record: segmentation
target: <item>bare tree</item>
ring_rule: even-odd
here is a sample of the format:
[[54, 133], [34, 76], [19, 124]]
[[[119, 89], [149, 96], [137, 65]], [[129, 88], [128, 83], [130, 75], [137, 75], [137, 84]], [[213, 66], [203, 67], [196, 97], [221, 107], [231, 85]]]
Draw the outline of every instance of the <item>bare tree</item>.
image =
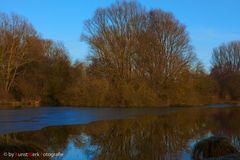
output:
[[192, 47], [189, 42], [189, 38], [184, 25], [174, 18], [172, 14], [164, 12], [160, 10], [154, 10], [146, 11], [142, 6], [135, 2], [129, 2], [124, 1], [115, 3], [111, 7], [97, 10], [93, 18], [86, 21], [85, 27], [86, 29], [81, 38], [90, 45], [92, 54], [90, 58], [91, 62], [90, 67], [98, 75], [112, 79], [119, 82], [119, 80], [130, 81], [146, 81], [158, 92], [165, 92], [160, 90], [171, 83], [175, 83], [181, 79], [186, 72], [190, 70], [193, 61], [195, 57], [192, 50]]
[[240, 72], [240, 41], [234, 41], [227, 44], [223, 44], [217, 48], [216, 47], [213, 51], [212, 58], [212, 74], [220, 76], [223, 78], [229, 75], [230, 74]]
[[36, 34], [36, 33], [32, 26], [25, 19], [15, 15], [8, 15], [1, 13], [0, 14], [0, 80], [5, 90], [5, 91], [9, 91], [13, 85], [17, 76], [21, 72], [21, 68], [25, 65], [30, 62], [30, 58], [29, 60], [27, 54], [28, 43], [30, 38], [37, 35]]
[[222, 98], [226, 98], [229, 96], [233, 99], [239, 99], [240, 95], [239, 91], [240, 81], [239, 83], [240, 75], [240, 41], [234, 41], [227, 44], [223, 44], [217, 48], [216, 47], [213, 51], [212, 58], [212, 64], [211, 75], [217, 80], [220, 85], [221, 91], [220, 89], [220, 93], [219, 93]]
[[114, 4], [110, 7], [105, 9], [98, 9], [96, 12], [94, 17], [85, 23], [86, 32], [82, 35], [82, 39], [87, 42], [90, 46], [92, 51], [91, 61], [93, 66], [97, 64], [97, 68], [101, 73], [101, 74], [117, 78], [118, 79], [127, 79], [132, 76], [133, 66], [134, 47], [137, 42], [136, 37], [137, 32], [141, 29], [141, 19], [144, 15], [144, 9], [138, 4], [134, 2], [127, 2], [118, 2]]
[[192, 48], [189, 42], [189, 39], [184, 26], [177, 21], [172, 15], [171, 13], [166, 13], [160, 10], [151, 10], [147, 15], [147, 22], [146, 31], [142, 38], [142, 42], [140, 49], [141, 54], [140, 58], [139, 67], [143, 64], [145, 64], [144, 75], [149, 76], [151, 80], [157, 80], [161, 84], [165, 83], [170, 79], [177, 79], [179, 75], [181, 75], [183, 71], [190, 68], [195, 57], [192, 51]]

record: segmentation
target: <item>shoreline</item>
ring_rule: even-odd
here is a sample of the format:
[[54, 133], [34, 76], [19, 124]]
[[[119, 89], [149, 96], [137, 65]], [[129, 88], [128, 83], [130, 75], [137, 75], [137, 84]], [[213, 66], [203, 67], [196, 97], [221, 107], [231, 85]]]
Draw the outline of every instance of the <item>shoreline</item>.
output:
[[224, 101], [222, 102], [216, 103], [198, 104], [174, 104], [158, 106], [120, 106], [87, 106], [69, 105], [40, 105], [39, 103], [23, 102], [14, 102], [0, 103], [0, 110], [16, 109], [35, 108], [54, 107], [60, 107], [58, 108], [65, 107], [84, 108], [123, 108], [185, 108], [200, 107], [204, 107], [217, 105], [227, 106], [231, 105], [236, 106], [240, 106], [240, 101]]

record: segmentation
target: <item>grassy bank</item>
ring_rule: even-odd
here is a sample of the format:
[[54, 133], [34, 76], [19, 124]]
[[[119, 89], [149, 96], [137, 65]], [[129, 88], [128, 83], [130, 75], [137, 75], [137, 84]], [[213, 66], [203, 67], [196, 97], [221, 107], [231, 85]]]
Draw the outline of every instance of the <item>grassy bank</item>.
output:
[[240, 101], [232, 101], [230, 100], [226, 101], [222, 100], [221, 102], [220, 100], [215, 102], [209, 103], [203, 103], [185, 104], [186, 103], [178, 104], [166, 104], [155, 106], [134, 106], [128, 105], [120, 106], [122, 105], [116, 106], [107, 105], [101, 106], [77, 105], [61, 104], [57, 105], [53, 104], [43, 105], [38, 101], [14, 101], [4, 102], [0, 102], [0, 109], [11, 109], [28, 108], [32, 108], [44, 106], [57, 106], [62, 107], [60, 106], [71, 107], [80, 107], [99, 108], [155, 108], [174, 107], [199, 107], [211, 105], [240, 105]]
[[41, 104], [37, 101], [6, 101], [4, 102], [0, 102], [0, 109], [16, 109], [24, 107], [39, 107], [40, 105]]

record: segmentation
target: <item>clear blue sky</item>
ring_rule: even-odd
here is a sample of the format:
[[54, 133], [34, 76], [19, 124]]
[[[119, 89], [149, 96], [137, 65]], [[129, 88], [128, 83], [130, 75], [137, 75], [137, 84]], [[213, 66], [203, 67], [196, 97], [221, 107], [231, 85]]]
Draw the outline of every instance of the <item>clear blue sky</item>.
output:
[[[162, 10], [172, 12], [181, 23], [185, 24], [191, 39], [191, 42], [199, 59], [208, 67], [210, 66], [211, 52], [213, 48], [224, 42], [227, 42], [233, 40], [240, 40], [240, 0], [140, 0], [138, 1], [148, 9], [155, 8], [161, 8]], [[74, 60], [79, 59], [84, 60], [88, 52], [88, 48], [86, 44], [80, 41], [80, 36], [83, 30], [83, 22], [87, 19], [93, 16], [95, 10], [99, 7], [104, 7], [108, 6], [114, 2], [114, 0], [0, 0], [0, 12], [10, 13], [14, 12], [27, 18], [33, 25], [43, 38], [47, 38], [60, 41], [64, 43], [70, 54], [71, 59]]]

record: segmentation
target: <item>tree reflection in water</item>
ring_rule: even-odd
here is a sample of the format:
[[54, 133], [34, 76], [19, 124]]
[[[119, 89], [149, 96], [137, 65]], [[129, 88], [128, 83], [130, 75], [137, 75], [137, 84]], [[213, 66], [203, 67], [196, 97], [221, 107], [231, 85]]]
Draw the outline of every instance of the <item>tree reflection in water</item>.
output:
[[54, 127], [48, 127], [39, 131], [16, 133], [2, 136], [2, 140], [7, 137], [14, 140], [34, 143], [51, 152], [63, 152], [64, 156], [63, 159], [73, 159], [68, 155], [75, 155], [75, 160], [78, 156], [79, 159], [106, 159], [121, 160], [134, 159], [139, 160], [144, 159], [190, 159], [193, 145], [198, 141], [211, 135], [226, 137], [240, 151], [240, 129], [239, 125], [240, 119], [239, 115], [240, 109], [236, 108], [213, 108], [203, 109], [185, 109], [187, 110], [160, 116], [147, 116], [124, 120], [101, 121], [92, 123], [85, 125], [60, 126]]

